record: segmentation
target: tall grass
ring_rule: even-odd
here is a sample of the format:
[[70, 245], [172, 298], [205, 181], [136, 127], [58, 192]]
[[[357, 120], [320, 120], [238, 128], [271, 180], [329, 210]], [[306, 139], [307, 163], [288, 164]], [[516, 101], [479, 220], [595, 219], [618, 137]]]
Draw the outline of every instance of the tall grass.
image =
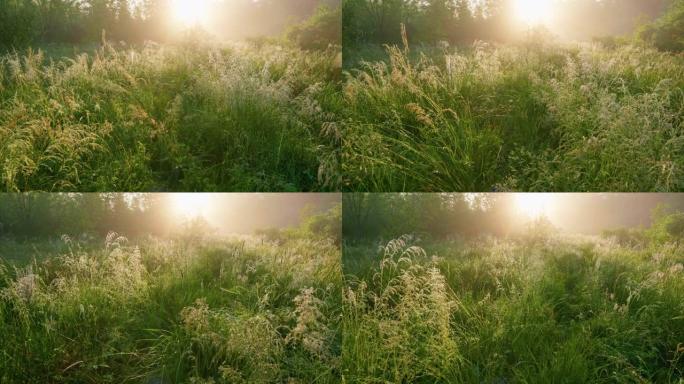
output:
[[142, 48], [115, 47], [108, 43], [94, 53], [59, 59], [47, 58], [44, 52], [31, 50], [0, 55], [0, 188], [7, 191], [286, 191], [334, 189], [339, 177], [337, 146], [339, 138], [334, 111], [339, 107], [339, 53], [334, 49], [312, 52], [270, 44], [214, 45], [195, 42], [170, 46], [148, 44]]
[[510, 239], [484, 239], [472, 242], [427, 242], [418, 247], [416, 239], [406, 236], [382, 246], [357, 245], [345, 247], [343, 262], [347, 283], [343, 318], [342, 371], [346, 382], [372, 383], [680, 383], [684, 374], [684, 254], [680, 245], [668, 243], [636, 248], [621, 246], [611, 239], [552, 235], [542, 238], [536, 236]]
[[609, 49], [596, 45], [567, 46], [531, 40], [527, 44], [502, 46], [477, 43], [470, 49], [422, 49], [428, 54], [388, 46], [385, 60], [380, 60], [366, 48], [363, 53], [374, 58], [349, 69], [344, 89], [346, 103], [343, 154], [345, 189], [359, 191], [677, 191], [684, 190], [684, 64], [683, 57], [634, 46], [625, 46]]
[[60, 253], [29, 261], [3, 262], [0, 266], [0, 380], [4, 383], [260, 383], [274, 382], [303, 383], [335, 383], [339, 374], [339, 316], [341, 312], [341, 281], [339, 247], [330, 239], [297, 236], [278, 246], [255, 236], [238, 239], [206, 239], [198, 242], [197, 237], [179, 237], [170, 241], [151, 238], [132, 241], [111, 232], [103, 244], [81, 243], [64, 236]]

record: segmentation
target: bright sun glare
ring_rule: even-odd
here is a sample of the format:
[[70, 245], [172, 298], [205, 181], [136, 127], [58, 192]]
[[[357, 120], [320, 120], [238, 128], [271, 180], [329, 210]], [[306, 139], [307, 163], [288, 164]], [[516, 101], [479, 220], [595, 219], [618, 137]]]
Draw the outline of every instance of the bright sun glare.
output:
[[515, 202], [519, 211], [530, 218], [535, 219], [541, 216], [548, 215], [550, 209], [553, 203], [553, 195], [545, 193], [515, 193]]
[[208, 17], [208, 0], [173, 0], [173, 7], [175, 19], [187, 28], [205, 24]]
[[171, 195], [171, 202], [173, 211], [179, 216], [190, 219], [206, 216], [211, 208], [211, 195], [203, 193], [176, 193]]
[[514, 8], [517, 18], [528, 25], [533, 26], [547, 23], [550, 21], [552, 14], [552, 9], [551, 0], [515, 0], [514, 4]]

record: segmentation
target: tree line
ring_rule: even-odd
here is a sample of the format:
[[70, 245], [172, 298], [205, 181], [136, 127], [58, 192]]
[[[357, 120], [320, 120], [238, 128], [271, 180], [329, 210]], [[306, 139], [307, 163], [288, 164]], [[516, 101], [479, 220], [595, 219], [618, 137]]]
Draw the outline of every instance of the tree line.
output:
[[24, 194], [3, 194], [0, 198], [0, 237], [11, 237], [21, 239], [56, 237], [66, 234], [74, 236], [86, 233], [103, 236], [112, 231], [133, 237], [147, 234], [158, 235], [167, 234], [172, 227], [174, 220], [163, 195], [141, 195], [107, 194], [67, 194], [45, 193], [26, 193]]
[[[539, 226], [554, 227], [545, 216], [534, 219], [522, 215], [513, 194], [374, 194], [358, 193], [343, 195], [343, 238], [349, 242], [387, 240], [406, 234], [419, 234], [433, 239], [462, 238], [475, 238], [485, 235], [501, 237], [524, 232]], [[607, 230], [622, 228], [639, 228], [651, 226], [655, 217], [667, 216], [670, 212], [684, 212], [684, 199], [676, 194], [559, 194], [556, 203], [556, 219], [563, 221], [563, 226], [567, 231], [589, 234], [599, 234]]]
[[[402, 43], [400, 25], [404, 25], [410, 42], [434, 44], [443, 40], [455, 44], [469, 44], [476, 40], [509, 42], [528, 33], [516, 19], [513, 0], [343, 0], [343, 37], [345, 46], [363, 43]], [[554, 2], [555, 16], [553, 30], [569, 39], [586, 40], [597, 37], [633, 34], [639, 25], [649, 25], [651, 29], [662, 30], [659, 35], [662, 40], [668, 34], [671, 40], [682, 39], [682, 0], [570, 0]], [[669, 9], [667, 16], [652, 22]], [[673, 37], [671, 32], [676, 29], [679, 37]], [[657, 31], [649, 34], [658, 35]]]
[[[163, 42], [178, 34], [182, 29], [174, 19], [172, 0], [0, 0], [0, 49], [21, 48], [31, 45], [59, 43], [82, 44], [101, 42], [104, 33], [108, 40], [138, 43], [148, 40]], [[250, 0], [232, 0], [210, 3], [210, 22], [204, 26], [206, 32], [219, 38], [242, 39], [252, 37], [281, 35], [301, 23], [291, 36], [297, 41], [307, 38], [312, 41], [318, 34], [328, 39], [325, 43], [339, 43], [341, 26], [339, 10], [339, 0], [261, 0], [257, 2]]]
[[149, 39], [161, 34], [162, 25], [161, 21], [168, 12], [162, 1], [144, 1], [137, 7], [133, 7], [133, 2], [126, 0], [0, 0], [0, 46], [7, 48], [19, 48], [33, 44], [64, 43], [76, 44], [99, 41], [102, 37], [103, 30], [109, 34], [109, 38], [128, 41]]
[[[314, 234], [331, 234], [341, 230], [341, 208], [338, 194], [273, 194], [269, 195], [241, 194], [217, 195], [210, 198], [211, 209], [203, 213], [200, 218], [178, 213], [177, 209], [178, 201], [174, 200], [174, 194], [73, 193], [25, 193], [20, 194], [0, 194], [0, 238], [27, 239], [57, 238], [63, 235], [76, 236], [87, 234], [100, 238], [113, 231], [130, 238], [149, 235], [163, 236], [201, 231], [208, 232], [215, 230], [221, 233], [238, 233], [249, 234], [264, 228], [286, 229], [303, 225]], [[339, 240], [339, 234], [335, 234], [335, 238]]]

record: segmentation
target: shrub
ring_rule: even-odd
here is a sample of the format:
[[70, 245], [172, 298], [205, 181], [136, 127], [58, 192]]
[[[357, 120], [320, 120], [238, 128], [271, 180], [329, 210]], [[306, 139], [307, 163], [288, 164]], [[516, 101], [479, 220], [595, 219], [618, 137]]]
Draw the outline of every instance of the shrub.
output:
[[645, 232], [651, 241], [652, 245], [657, 246], [661, 246], [667, 243], [679, 242], [682, 237], [682, 233], [684, 226], [684, 214], [680, 212], [671, 212], [667, 206], [663, 205], [659, 205], [652, 213], [652, 226]]
[[684, 51], [684, 1], [680, 0], [674, 0], [665, 14], [659, 19], [652, 23], [641, 27], [637, 34], [641, 39], [653, 45], [661, 50], [677, 52]]
[[679, 243], [684, 237], [684, 213], [678, 213], [671, 216], [666, 228], [667, 232], [675, 241]]
[[321, 214], [309, 216], [303, 225], [310, 234], [317, 238], [332, 239], [335, 244], [340, 245], [342, 241], [342, 205], [340, 204], [326, 212]]
[[291, 27], [286, 33], [287, 38], [294, 42], [301, 48], [309, 50], [318, 50], [341, 45], [341, 7], [332, 8], [325, 5], [320, 5], [313, 16], [306, 21]]

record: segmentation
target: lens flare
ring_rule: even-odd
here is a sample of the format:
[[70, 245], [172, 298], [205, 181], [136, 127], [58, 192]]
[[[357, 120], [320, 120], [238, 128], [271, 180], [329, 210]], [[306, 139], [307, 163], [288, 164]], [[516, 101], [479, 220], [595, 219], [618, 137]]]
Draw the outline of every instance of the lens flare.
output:
[[209, 13], [208, 10], [209, 7], [208, 0], [174, 0], [172, 4], [173, 6], [173, 13], [176, 20], [182, 25], [187, 28], [204, 25], [207, 21]]
[[549, 22], [552, 16], [552, 5], [550, 0], [514, 0], [514, 10], [516, 17], [527, 25], [533, 26], [550, 23]]
[[546, 193], [515, 193], [515, 199], [516, 205], [521, 214], [533, 219], [543, 216], [548, 216], [550, 210], [554, 202], [554, 195]]
[[192, 219], [200, 217], [206, 217], [211, 208], [211, 194], [199, 193], [176, 193], [170, 195], [171, 208], [176, 215], [185, 218]]

